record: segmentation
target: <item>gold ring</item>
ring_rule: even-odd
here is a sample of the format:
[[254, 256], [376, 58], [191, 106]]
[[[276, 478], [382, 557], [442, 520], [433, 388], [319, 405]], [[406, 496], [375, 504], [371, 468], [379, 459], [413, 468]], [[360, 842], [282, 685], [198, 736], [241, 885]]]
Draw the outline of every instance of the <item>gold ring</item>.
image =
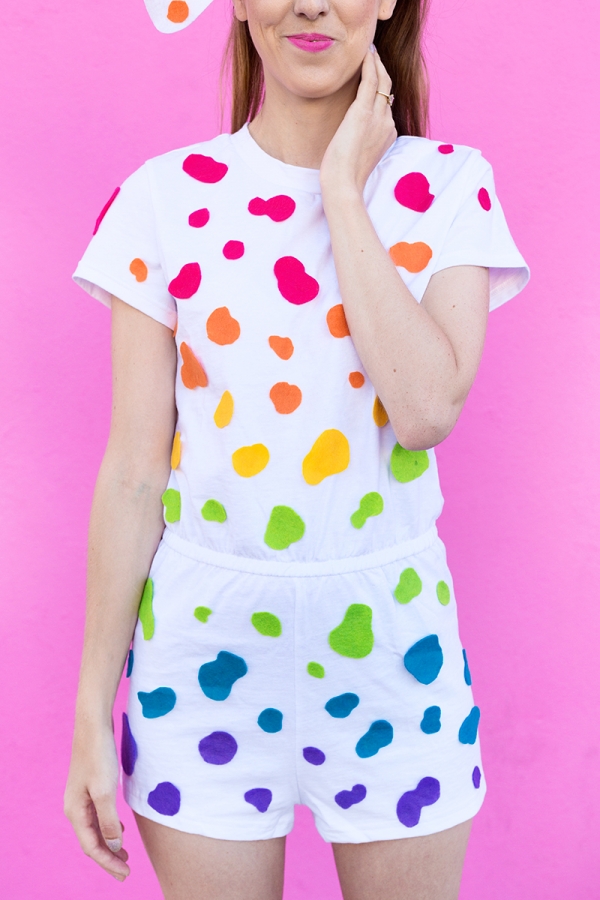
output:
[[383, 92], [379, 91], [376, 91], [376, 93], [380, 94], [385, 97], [389, 105], [391, 106], [394, 100], [394, 95], [392, 94], [388, 95]]

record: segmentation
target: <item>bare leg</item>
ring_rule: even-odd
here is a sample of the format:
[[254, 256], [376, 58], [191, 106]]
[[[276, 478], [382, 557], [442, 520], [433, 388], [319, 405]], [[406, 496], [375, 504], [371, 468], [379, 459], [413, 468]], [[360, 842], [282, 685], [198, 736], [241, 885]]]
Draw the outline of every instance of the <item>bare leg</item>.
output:
[[166, 900], [282, 900], [285, 838], [255, 841], [231, 841], [215, 839], [179, 831], [152, 821], [135, 813], [135, 817], [146, 849], [156, 873]]
[[472, 819], [451, 828], [428, 836], [355, 844], [332, 844], [344, 900], [458, 900], [463, 863], [472, 821]]

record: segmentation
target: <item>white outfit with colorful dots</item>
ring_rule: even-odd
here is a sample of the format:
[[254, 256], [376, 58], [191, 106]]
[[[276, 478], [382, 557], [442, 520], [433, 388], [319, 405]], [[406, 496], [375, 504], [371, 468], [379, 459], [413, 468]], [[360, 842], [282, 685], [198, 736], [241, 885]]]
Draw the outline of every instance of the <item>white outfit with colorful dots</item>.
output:
[[[270, 838], [290, 832], [294, 803], [307, 803], [327, 841], [358, 842], [434, 833], [472, 817], [485, 793], [478, 739], [479, 710], [473, 703], [467, 659], [459, 638], [452, 581], [435, 524], [443, 504], [433, 451], [406, 452], [399, 444], [354, 347], [343, 311], [316, 170], [288, 165], [266, 154], [244, 128], [152, 159], [127, 178], [106, 205], [73, 279], [108, 305], [111, 293], [175, 331], [179, 357], [176, 392], [178, 414], [170, 480], [163, 495], [166, 527], [143, 594], [128, 670], [132, 680], [128, 716], [124, 717], [122, 751], [126, 800], [141, 814], [184, 831], [235, 840]], [[514, 296], [527, 282], [530, 273], [510, 234], [495, 192], [491, 167], [476, 149], [400, 136], [371, 174], [363, 194], [375, 229], [416, 300], [421, 300], [433, 272], [462, 263], [490, 267], [492, 309]]]

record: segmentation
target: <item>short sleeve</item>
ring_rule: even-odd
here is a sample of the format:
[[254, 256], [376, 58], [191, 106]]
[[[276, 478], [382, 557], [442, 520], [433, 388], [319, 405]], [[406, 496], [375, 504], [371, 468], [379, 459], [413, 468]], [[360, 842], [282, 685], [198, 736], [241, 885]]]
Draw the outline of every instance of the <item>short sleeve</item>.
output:
[[472, 265], [488, 267], [490, 275], [490, 310], [495, 309], [512, 298], [524, 288], [530, 277], [530, 270], [515, 243], [509, 230], [503, 210], [496, 194], [492, 168], [479, 151], [473, 151], [473, 158], [467, 176], [462, 202], [450, 227], [435, 266], [434, 272], [451, 266]]
[[145, 163], [124, 181], [114, 192], [98, 216], [93, 235], [73, 275], [73, 280], [92, 296], [109, 307], [113, 295], [170, 328], [174, 328], [177, 317], [175, 301], [169, 293], [163, 270], [156, 233], [155, 218], [147, 171]]

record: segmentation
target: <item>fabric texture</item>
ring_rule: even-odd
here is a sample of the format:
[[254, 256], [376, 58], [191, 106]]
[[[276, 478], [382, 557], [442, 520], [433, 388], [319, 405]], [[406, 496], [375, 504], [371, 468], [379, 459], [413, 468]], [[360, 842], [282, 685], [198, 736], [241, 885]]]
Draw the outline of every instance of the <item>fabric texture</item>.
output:
[[[288, 834], [293, 824], [294, 804], [304, 803], [312, 810], [319, 832], [327, 841], [360, 842], [429, 834], [465, 821], [479, 811], [485, 792], [478, 735], [479, 709], [474, 703], [458, 629], [456, 603], [443, 545], [433, 529], [415, 553], [412, 546], [372, 555], [368, 562], [358, 558], [331, 563], [296, 563], [290, 575], [280, 562], [256, 561], [255, 572], [245, 559], [202, 548], [165, 533], [150, 570], [156, 628], [148, 641], [141, 620], [136, 629], [129, 706], [123, 732], [122, 753], [126, 801], [141, 815], [184, 831], [230, 840], [259, 840]], [[400, 604], [393, 592], [405, 570], [417, 572], [423, 588], [417, 596]], [[451, 600], [441, 605], [435, 591], [440, 580], [449, 585]]]
[[[240, 131], [154, 157], [128, 177], [114, 196], [72, 277], [91, 294], [109, 305], [112, 293], [175, 331], [180, 360], [176, 386], [178, 446], [164, 500], [167, 527], [185, 540], [225, 552], [262, 559], [313, 560], [360, 555], [409, 540], [429, 530], [443, 507], [434, 450], [410, 452], [398, 445], [387, 416], [355, 350], [343, 310], [321, 198], [318, 170], [288, 165], [262, 151], [245, 125]], [[525, 285], [530, 273], [510, 234], [495, 190], [492, 170], [478, 150], [401, 136], [384, 156], [367, 181], [364, 196], [374, 227], [416, 300], [421, 301], [432, 273], [450, 265], [469, 264], [490, 266], [492, 309], [505, 302]]]

